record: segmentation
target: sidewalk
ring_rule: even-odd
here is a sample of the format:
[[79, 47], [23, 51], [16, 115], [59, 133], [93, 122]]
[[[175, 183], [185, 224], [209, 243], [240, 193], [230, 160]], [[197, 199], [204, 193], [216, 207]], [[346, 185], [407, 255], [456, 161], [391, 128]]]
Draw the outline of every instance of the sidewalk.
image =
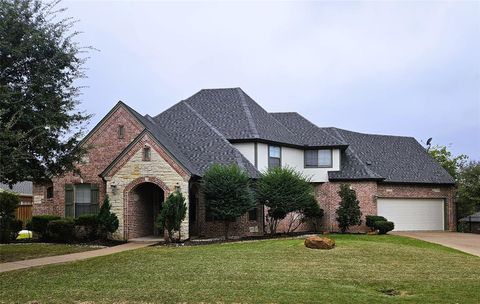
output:
[[63, 263], [82, 260], [88, 259], [90, 258], [103, 256], [121, 252], [131, 250], [147, 247], [156, 244], [157, 242], [131, 242], [116, 246], [89, 251], [70, 254], [53, 256], [27, 260], [3, 263], [0, 264], [0, 273], [10, 271], [40, 266]]

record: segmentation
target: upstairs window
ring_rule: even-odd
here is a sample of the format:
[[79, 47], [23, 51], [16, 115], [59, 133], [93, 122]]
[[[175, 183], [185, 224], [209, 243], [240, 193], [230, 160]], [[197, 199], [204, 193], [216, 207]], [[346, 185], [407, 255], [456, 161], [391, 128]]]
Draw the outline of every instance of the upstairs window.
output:
[[144, 147], [143, 150], [143, 161], [150, 161], [151, 159], [151, 148], [149, 147]]
[[124, 137], [124, 127], [123, 125], [119, 125], [118, 128], [118, 137], [119, 139], [123, 139]]
[[53, 186], [49, 186], [48, 188], [47, 186], [46, 193], [46, 198], [49, 199], [53, 198]]
[[324, 150], [305, 150], [304, 152], [304, 156], [305, 168], [331, 168], [332, 166], [332, 150], [326, 149], [322, 149]]
[[281, 147], [277, 146], [269, 146], [268, 153], [268, 167], [269, 169], [279, 167], [281, 167]]
[[252, 209], [248, 211], [248, 217], [249, 221], [257, 221], [258, 213], [257, 214], [258, 210], [258, 209], [257, 207]]

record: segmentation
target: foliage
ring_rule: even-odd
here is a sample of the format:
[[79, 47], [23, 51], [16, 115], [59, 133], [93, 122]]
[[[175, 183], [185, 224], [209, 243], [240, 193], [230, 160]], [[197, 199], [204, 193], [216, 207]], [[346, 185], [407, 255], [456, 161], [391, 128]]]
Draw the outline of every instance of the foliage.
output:
[[18, 236], [19, 232], [23, 229], [23, 221], [19, 219], [13, 219], [10, 223], [10, 232], [11, 240], [15, 240]]
[[285, 218], [289, 213], [303, 210], [314, 200], [313, 189], [307, 178], [300, 173], [289, 167], [280, 168], [276, 167], [268, 170], [260, 177], [256, 185], [256, 193], [258, 203], [268, 206], [267, 221], [270, 233], [275, 235], [279, 221]]
[[53, 220], [48, 223], [47, 227], [47, 231], [48, 239], [52, 241], [59, 242], [72, 242], [74, 238], [73, 232], [74, 224], [73, 219], [64, 218], [66, 219]]
[[86, 214], [74, 219], [74, 223], [75, 225], [74, 230], [74, 234], [77, 239], [82, 240], [93, 240], [97, 237], [98, 225], [98, 218], [96, 214]]
[[472, 161], [462, 168], [459, 174], [458, 183], [457, 214], [457, 218], [462, 218], [466, 216], [470, 215], [476, 212], [480, 211], [480, 162]]
[[390, 231], [394, 229], [394, 223], [390, 221], [386, 221], [380, 220], [382, 221], [375, 221], [374, 224], [374, 228], [379, 231], [379, 234], [386, 234]]
[[0, 243], [7, 243], [11, 240], [12, 228], [12, 222], [15, 217], [15, 211], [18, 206], [20, 202], [18, 195], [14, 193], [7, 191], [2, 191], [0, 194]]
[[97, 216], [98, 225], [98, 229], [99, 237], [103, 239], [107, 239], [108, 233], [113, 233], [118, 229], [119, 225], [119, 221], [116, 215], [110, 211], [111, 205], [107, 194]]
[[315, 232], [319, 232], [321, 228], [322, 219], [324, 215], [324, 210], [319, 206], [317, 201], [313, 198], [313, 199], [307, 206], [306, 205], [302, 211], [302, 212], [304, 216], [303, 221], [305, 222], [310, 221]]
[[39, 0], [0, 0], [0, 156], [0, 182], [11, 184], [28, 179], [40, 180], [75, 169], [75, 164], [79, 161], [86, 150], [78, 145], [84, 124], [90, 117], [77, 109], [79, 92], [78, 80], [84, 77], [83, 66], [86, 60], [84, 55], [89, 48], [82, 48], [73, 40], [78, 33], [73, 30], [74, 21], [70, 18], [62, 18], [59, 14], [66, 10], [55, 7], [59, 1], [46, 2]]
[[446, 146], [441, 146], [437, 145], [428, 150], [429, 153], [455, 180], [457, 180], [460, 169], [465, 163], [468, 157], [462, 154], [457, 156], [453, 156]]
[[185, 202], [185, 199], [182, 193], [178, 191], [175, 192], [170, 194], [163, 204], [162, 203], [162, 208], [157, 218], [156, 226], [162, 230], [162, 232], [166, 230], [168, 234], [168, 238], [170, 242], [174, 242], [174, 230], [179, 232], [178, 242], [181, 238], [180, 231], [182, 221], [186, 218], [187, 206]]
[[341, 199], [340, 205], [336, 212], [338, 218], [336, 218], [342, 233], [344, 233], [348, 230], [350, 226], [357, 225], [361, 225], [361, 218], [362, 214], [360, 210], [359, 202], [357, 199], [356, 192], [352, 189], [351, 189], [349, 184], [340, 184], [340, 190], [338, 193]]
[[372, 231], [375, 230], [375, 222], [380, 221], [387, 221], [387, 219], [385, 217], [376, 215], [367, 215], [366, 218], [366, 226], [372, 229]]
[[27, 229], [32, 231], [38, 233], [41, 239], [45, 239], [48, 237], [47, 232], [47, 227], [49, 222], [55, 220], [59, 220], [60, 218], [59, 216], [49, 215], [40, 215], [36, 216], [33, 216], [29, 223], [27, 225]]
[[224, 221], [224, 226], [225, 238], [228, 239], [229, 226], [231, 222], [255, 207], [253, 193], [250, 187], [250, 181], [249, 177], [245, 171], [241, 169], [236, 165], [226, 165], [214, 164], [205, 172], [202, 182], [202, 189], [205, 199], [206, 208], [212, 212], [217, 219]]
[[98, 216], [95, 214], [84, 214], [74, 219], [74, 221], [75, 225], [82, 226], [92, 226], [96, 227], [98, 224]]

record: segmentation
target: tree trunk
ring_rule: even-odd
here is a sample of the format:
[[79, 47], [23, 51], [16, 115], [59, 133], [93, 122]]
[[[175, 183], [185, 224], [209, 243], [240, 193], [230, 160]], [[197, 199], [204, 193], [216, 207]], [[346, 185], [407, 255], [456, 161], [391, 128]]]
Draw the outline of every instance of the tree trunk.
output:
[[230, 222], [229, 220], [225, 220], [224, 223], [224, 228], [225, 240], [228, 240], [228, 235]]

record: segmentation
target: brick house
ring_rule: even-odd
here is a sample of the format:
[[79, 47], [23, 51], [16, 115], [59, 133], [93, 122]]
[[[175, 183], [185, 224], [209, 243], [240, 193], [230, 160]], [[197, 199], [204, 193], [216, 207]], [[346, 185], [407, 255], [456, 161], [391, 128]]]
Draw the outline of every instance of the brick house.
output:
[[[239, 165], [255, 180], [262, 171], [274, 166], [290, 166], [310, 177], [319, 204], [325, 211], [323, 226], [325, 230], [334, 231], [339, 230], [334, 215], [340, 199], [337, 192], [341, 183], [348, 182], [357, 193], [363, 215], [380, 214], [394, 221], [398, 230], [455, 230], [454, 181], [414, 138], [408, 137], [365, 134], [334, 128], [320, 128], [297, 113], [268, 113], [239, 88], [202, 90], [154, 117], [140, 114], [122, 102], [118, 102], [80, 143], [90, 147], [89, 154], [79, 166], [81, 174], [70, 174], [53, 178], [50, 183], [33, 184], [34, 214], [56, 214], [62, 216], [75, 216], [96, 211], [107, 193], [110, 197], [112, 208], [120, 220], [120, 226], [114, 237], [125, 239], [158, 234], [153, 222], [164, 200], [171, 191], [180, 190], [188, 200], [188, 215], [181, 227], [183, 238], [223, 236], [223, 224], [215, 220], [205, 207], [200, 184], [203, 173], [214, 163]], [[231, 225], [232, 235], [243, 236], [262, 235], [264, 231], [265, 209], [259, 205]], [[353, 229], [364, 232], [367, 228], [362, 225]], [[302, 225], [299, 230], [309, 230], [308, 225]], [[280, 228], [285, 230], [287, 219]]]

